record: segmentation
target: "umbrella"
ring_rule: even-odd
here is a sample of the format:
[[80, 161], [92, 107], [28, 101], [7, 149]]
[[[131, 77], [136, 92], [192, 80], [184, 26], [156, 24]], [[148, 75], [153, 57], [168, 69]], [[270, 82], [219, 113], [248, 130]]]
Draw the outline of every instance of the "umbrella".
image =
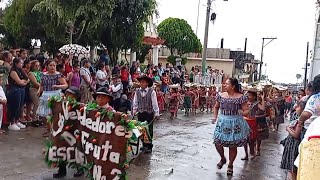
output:
[[63, 54], [67, 54], [68, 55], [73, 54], [73, 56], [78, 57], [79, 61], [80, 60], [83, 58], [88, 58], [90, 57], [90, 53], [85, 47], [75, 44], [67, 44], [69, 45], [65, 45], [58, 50]]

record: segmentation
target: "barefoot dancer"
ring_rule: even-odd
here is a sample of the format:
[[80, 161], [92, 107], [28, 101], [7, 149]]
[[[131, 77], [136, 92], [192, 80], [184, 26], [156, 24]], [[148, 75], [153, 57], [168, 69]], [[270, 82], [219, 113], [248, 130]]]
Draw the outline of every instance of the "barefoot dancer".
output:
[[249, 113], [249, 109], [247, 103], [247, 97], [243, 95], [240, 91], [240, 86], [237, 79], [231, 78], [225, 82], [225, 90], [227, 91], [217, 96], [217, 100], [214, 111], [213, 122], [217, 121], [217, 123], [214, 134], [214, 142], [217, 150], [221, 158], [220, 162], [217, 164], [217, 168], [220, 170], [227, 161], [224, 155], [224, 147], [229, 147], [229, 162], [227, 170], [227, 175], [232, 177], [233, 173], [233, 164], [235, 159], [237, 155], [237, 147], [241, 147], [245, 145], [250, 132], [250, 128], [246, 122], [243, 118], [243, 116], [247, 116]]

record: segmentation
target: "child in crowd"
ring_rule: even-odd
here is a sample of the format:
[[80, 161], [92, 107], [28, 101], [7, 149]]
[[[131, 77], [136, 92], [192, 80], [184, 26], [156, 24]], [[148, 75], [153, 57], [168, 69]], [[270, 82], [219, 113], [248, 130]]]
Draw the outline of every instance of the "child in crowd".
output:
[[159, 108], [160, 114], [164, 112], [163, 111], [165, 110], [165, 102], [164, 93], [161, 91], [160, 86], [158, 83], [156, 86], [156, 92], [158, 104]]
[[165, 93], [165, 94], [168, 93], [168, 88], [170, 81], [170, 79], [166, 72], [162, 74], [161, 81], [161, 91]]
[[199, 97], [200, 111], [203, 112], [204, 112], [206, 103], [207, 95], [206, 86], [202, 85], [200, 88], [199, 93]]
[[[286, 129], [289, 134], [286, 139], [285, 139], [280, 143], [284, 145], [284, 148], [280, 167], [283, 169], [289, 170], [288, 175], [289, 179], [291, 179], [295, 180], [297, 175], [297, 169], [294, 165], [294, 162], [297, 157], [299, 153], [300, 135], [302, 127], [297, 123], [298, 119], [295, 119], [297, 120], [291, 122], [289, 126]], [[296, 108], [296, 113], [300, 116], [305, 107], [305, 102], [301, 101], [302, 102], [299, 102]]]
[[190, 90], [190, 86], [186, 85], [185, 88], [184, 99], [184, 103], [185, 115], [189, 116], [190, 115], [190, 111], [192, 107], [192, 98], [193, 94]]
[[[75, 100], [79, 102], [81, 99], [80, 93], [77, 87], [69, 87], [65, 92], [65, 97], [68, 101], [68, 99]], [[67, 164], [63, 163], [59, 163], [58, 168], [58, 169], [57, 173], [53, 174], [53, 178], [58, 179], [65, 177], [67, 174]], [[80, 177], [85, 173], [82, 170], [78, 169], [77, 170], [74, 175], [74, 177]]]
[[2, 122], [5, 117], [5, 113], [6, 114], [4, 110], [4, 106], [6, 106], [7, 100], [7, 99], [5, 95], [4, 91], [1, 85], [3, 84], [3, 74], [0, 74], [0, 135], [1, 134], [5, 133], [5, 131], [1, 129], [2, 126]]
[[193, 85], [191, 90], [192, 94], [192, 114], [195, 115], [196, 115], [198, 107], [199, 107], [199, 93], [196, 85]]
[[208, 113], [212, 113], [213, 112], [213, 108], [215, 104], [216, 100], [216, 96], [217, 92], [216, 91], [216, 87], [214, 85], [210, 85], [212, 86], [209, 86], [209, 89], [207, 93], [207, 103], [206, 101], [207, 111]]
[[126, 114], [129, 112], [127, 111], [131, 111], [131, 103], [129, 99], [128, 101], [128, 98], [126, 94], [124, 94], [121, 96], [120, 103], [120, 109], [119, 111]]
[[172, 86], [170, 91], [170, 95], [169, 108], [171, 114], [170, 119], [173, 119], [178, 116], [177, 115], [178, 108], [180, 97], [178, 96], [180, 96], [178, 92], [178, 87], [176, 86]]
[[103, 88], [98, 89], [96, 95], [96, 99], [95, 97], [98, 106], [101, 108], [109, 109], [113, 110], [113, 109], [109, 104], [113, 99], [113, 95], [108, 91], [106, 87], [101, 87]]

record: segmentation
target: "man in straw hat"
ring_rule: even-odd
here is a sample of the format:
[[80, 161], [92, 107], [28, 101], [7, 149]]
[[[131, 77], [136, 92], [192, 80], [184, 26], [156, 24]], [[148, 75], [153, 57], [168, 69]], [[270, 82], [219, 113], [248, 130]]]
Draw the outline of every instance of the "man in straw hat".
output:
[[150, 138], [149, 136], [150, 143], [146, 144], [147, 143], [144, 143], [145, 153], [151, 153], [152, 151], [153, 146], [152, 142], [153, 136], [153, 121], [155, 118], [159, 118], [159, 110], [156, 93], [152, 87], [153, 83], [152, 79], [146, 76], [142, 76], [137, 79], [140, 83], [140, 88], [136, 90], [136, 92], [133, 99], [133, 110], [132, 115], [138, 114], [138, 121], [142, 122], [147, 121], [149, 124], [149, 130]]

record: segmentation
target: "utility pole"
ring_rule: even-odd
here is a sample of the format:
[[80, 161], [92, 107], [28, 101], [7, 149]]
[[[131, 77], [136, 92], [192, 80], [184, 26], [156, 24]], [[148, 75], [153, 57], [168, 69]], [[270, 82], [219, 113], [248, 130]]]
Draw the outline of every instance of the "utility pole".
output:
[[[262, 42], [261, 58], [260, 66], [259, 75], [259, 80], [261, 80], [262, 70], [263, 60], [264, 52], [264, 48], [272, 42], [272, 41], [277, 39], [276, 37], [274, 38], [262, 38], [263, 41]], [[269, 40], [270, 41], [266, 44], [265, 45], [265, 40]]]
[[[206, 66], [207, 50], [208, 38], [209, 28], [209, 24], [210, 20], [212, 21], [214, 21], [216, 19], [216, 15], [214, 12], [211, 16], [211, 19], [210, 19], [211, 5], [214, 0], [207, 0], [207, 7], [206, 18], [205, 29], [204, 42], [203, 46], [202, 61], [202, 74], [204, 75], [206, 72]], [[227, 0], [222, 0], [225, 1], [229, 1]]]
[[209, 27], [210, 15], [212, 0], [208, 0], [207, 3], [206, 21], [205, 26], [204, 44], [203, 46], [202, 63], [202, 75], [205, 75], [206, 71], [206, 66], [207, 50], [208, 39]]
[[309, 62], [308, 64], [309, 52], [309, 42], [307, 42], [307, 47], [306, 60], [305, 65], [304, 80], [304, 89], [306, 89], [307, 85], [307, 76], [308, 68]]

